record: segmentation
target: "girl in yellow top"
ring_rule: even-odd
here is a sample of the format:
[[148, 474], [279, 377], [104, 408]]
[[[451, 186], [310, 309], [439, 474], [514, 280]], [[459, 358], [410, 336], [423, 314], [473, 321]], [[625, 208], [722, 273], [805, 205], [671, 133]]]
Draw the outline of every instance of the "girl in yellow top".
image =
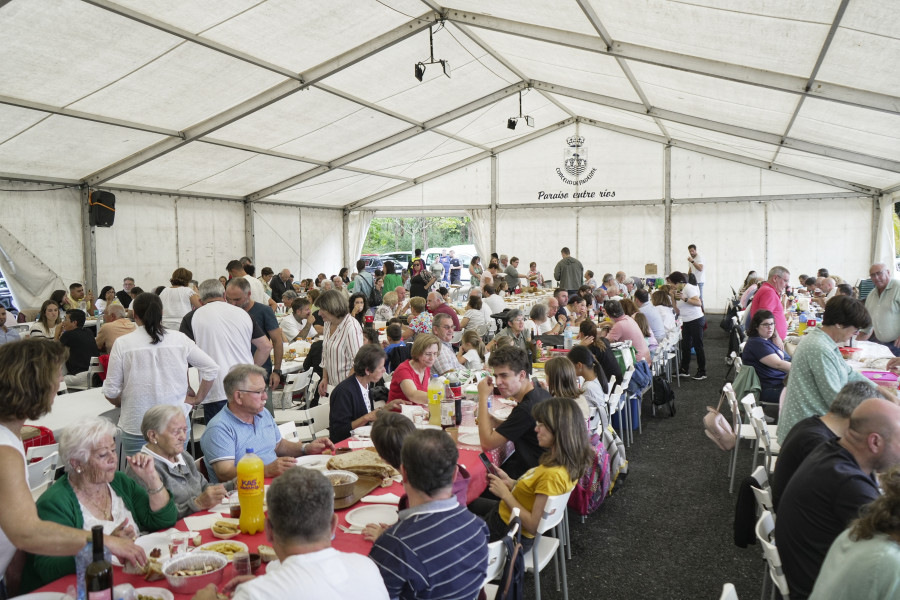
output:
[[522, 542], [525, 550], [530, 549], [548, 497], [567, 493], [573, 489], [577, 480], [587, 471], [594, 457], [594, 452], [590, 444], [581, 410], [574, 400], [566, 398], [552, 398], [538, 403], [532, 408], [532, 415], [537, 423], [535, 428], [540, 446], [546, 449], [537, 467], [531, 469], [517, 480], [510, 479], [501, 469], [496, 468], [497, 475], [488, 474], [490, 492], [498, 497], [499, 501], [481, 498], [469, 505], [471, 511], [484, 517], [488, 525], [491, 541], [499, 540], [507, 533], [513, 508], [519, 508], [524, 535]]

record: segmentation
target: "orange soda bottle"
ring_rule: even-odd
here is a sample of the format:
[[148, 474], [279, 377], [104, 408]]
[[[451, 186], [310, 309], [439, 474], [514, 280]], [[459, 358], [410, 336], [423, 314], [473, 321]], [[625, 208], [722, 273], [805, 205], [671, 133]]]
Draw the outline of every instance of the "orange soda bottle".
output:
[[265, 519], [264, 512], [264, 494], [265, 490], [264, 475], [264, 464], [261, 458], [253, 453], [253, 448], [247, 448], [246, 453], [237, 464], [237, 487], [241, 509], [239, 524], [242, 533], [252, 535], [263, 531]]

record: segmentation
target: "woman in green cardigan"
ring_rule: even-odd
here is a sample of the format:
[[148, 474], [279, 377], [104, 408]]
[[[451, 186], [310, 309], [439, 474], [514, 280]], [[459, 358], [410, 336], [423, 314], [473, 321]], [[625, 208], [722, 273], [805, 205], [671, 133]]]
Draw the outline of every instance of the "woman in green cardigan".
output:
[[[52, 485], [37, 501], [38, 514], [43, 519], [80, 529], [90, 530], [93, 525], [102, 525], [106, 534], [134, 539], [142, 532], [153, 532], [173, 526], [177, 519], [177, 508], [155, 469], [152, 456], [140, 453], [128, 458], [128, 462], [136, 477], [144, 483], [147, 489], [118, 470], [118, 456], [114, 439], [116, 427], [105, 418], [95, 417], [71, 424], [63, 432], [59, 440], [59, 454], [67, 473]], [[58, 557], [29, 555], [22, 588], [38, 587], [75, 571], [74, 557]]]

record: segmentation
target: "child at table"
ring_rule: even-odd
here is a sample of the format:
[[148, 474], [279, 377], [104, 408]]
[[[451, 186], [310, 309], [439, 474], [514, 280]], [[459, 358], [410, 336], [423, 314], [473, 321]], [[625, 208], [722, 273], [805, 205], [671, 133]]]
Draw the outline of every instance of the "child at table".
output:
[[485, 346], [482, 339], [475, 330], [465, 330], [461, 339], [460, 349], [457, 354], [458, 362], [470, 371], [477, 371], [483, 369]]

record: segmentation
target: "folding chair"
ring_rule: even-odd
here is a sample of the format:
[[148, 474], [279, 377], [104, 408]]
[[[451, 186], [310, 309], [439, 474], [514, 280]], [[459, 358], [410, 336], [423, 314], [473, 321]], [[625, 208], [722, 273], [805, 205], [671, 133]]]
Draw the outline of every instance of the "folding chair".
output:
[[[540, 572], [553, 559], [557, 580], [557, 592], [560, 588], [560, 569], [561, 571], [561, 582], [564, 600], [568, 599], [566, 564], [561, 541], [564, 533], [560, 526], [565, 517], [567, 504], [571, 491], [560, 495], [548, 497], [539, 523], [532, 548], [525, 556], [526, 571], [534, 573], [536, 600], [540, 600]], [[544, 533], [552, 530], [558, 537], [545, 536]]]
[[725, 583], [719, 600], [739, 600], [735, 587], [732, 583]]
[[274, 408], [287, 409], [294, 407], [293, 397], [298, 391], [304, 394], [305, 400], [305, 392], [314, 372], [313, 367], [305, 372], [288, 374], [285, 379], [285, 383], [283, 389], [279, 391], [273, 391], [272, 397]]
[[775, 525], [772, 513], [765, 510], [756, 525], [756, 536], [762, 547], [767, 572], [764, 576], [761, 597], [764, 597], [768, 578], [776, 586], [772, 589], [771, 598], [775, 598], [776, 587], [783, 600], [789, 599], [789, 590], [787, 582], [782, 570], [782, 563], [773, 537]]
[[752, 486], [753, 493], [761, 512], [763, 510], [771, 512], [774, 519], [774, 512], [771, 491], [768, 479], [768, 473], [763, 465], [759, 465], [750, 476], [755, 480], [757, 485]]
[[757, 434], [758, 444], [761, 445], [765, 458], [765, 465], [766, 471], [770, 474], [774, 471], [775, 463], [780, 452], [780, 445], [772, 438], [778, 425], [768, 425], [765, 421], [765, 415], [761, 406], [754, 406], [751, 410], [751, 421]]
[[36, 459], [43, 459], [58, 451], [59, 447], [58, 443], [39, 446], [33, 446], [26, 449], [26, 462], [30, 464]]
[[299, 433], [295, 422], [290, 421], [280, 424], [277, 426], [282, 435], [282, 438], [291, 441], [299, 441]]
[[59, 452], [53, 452], [41, 460], [27, 466], [29, 488], [35, 501], [39, 498], [54, 480], [56, 471], [59, 464]]
[[726, 397], [732, 413], [732, 426], [737, 438], [732, 454], [729, 472], [730, 480], [729, 493], [733, 493], [733, 488], [739, 448], [741, 440], [752, 440], [754, 454], [756, 451], [756, 437], [755, 428], [750, 424], [744, 424], [741, 418], [740, 407], [731, 384], [727, 382], [723, 388], [723, 393]]

